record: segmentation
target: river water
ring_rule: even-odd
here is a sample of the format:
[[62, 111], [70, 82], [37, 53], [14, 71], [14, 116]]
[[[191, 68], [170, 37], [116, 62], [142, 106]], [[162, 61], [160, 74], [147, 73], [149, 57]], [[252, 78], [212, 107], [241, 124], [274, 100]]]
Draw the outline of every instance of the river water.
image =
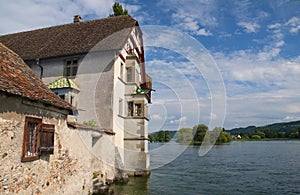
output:
[[[205, 156], [200, 157], [198, 154], [199, 150], [199, 146], [193, 146], [187, 147], [185, 151], [171, 162], [160, 167], [159, 163], [168, 156], [156, 149], [164, 146], [161, 144], [155, 143], [151, 143], [149, 147], [151, 151], [151, 166], [156, 167], [152, 172], [150, 178], [130, 178], [129, 184], [123, 185], [117, 185], [113, 186], [115, 194], [156, 194], [168, 194], [172, 195], [193, 194], [278, 194], [300, 194], [300, 141], [248, 141], [244, 142], [234, 142], [227, 144], [214, 146]], [[173, 142], [173, 148], [179, 149], [185, 147]]]

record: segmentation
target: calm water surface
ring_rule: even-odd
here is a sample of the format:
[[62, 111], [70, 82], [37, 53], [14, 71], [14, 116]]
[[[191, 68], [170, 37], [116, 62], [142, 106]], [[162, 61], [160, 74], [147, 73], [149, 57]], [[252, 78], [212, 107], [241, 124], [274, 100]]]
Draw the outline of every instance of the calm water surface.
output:
[[[250, 141], [248, 142], [233, 142], [229, 144], [214, 146], [210, 152], [201, 158], [198, 154], [199, 147], [193, 146], [187, 148], [183, 154], [170, 163], [158, 168], [152, 170], [150, 178], [131, 178], [127, 185], [119, 185], [113, 186], [115, 194], [173, 194], [171, 195], [182, 194], [300, 194], [300, 141]], [[155, 167], [165, 158], [166, 154], [151, 152], [151, 165]], [[150, 149], [158, 148], [162, 146], [161, 144], [153, 143], [149, 145]], [[175, 148], [181, 146], [174, 143]]]

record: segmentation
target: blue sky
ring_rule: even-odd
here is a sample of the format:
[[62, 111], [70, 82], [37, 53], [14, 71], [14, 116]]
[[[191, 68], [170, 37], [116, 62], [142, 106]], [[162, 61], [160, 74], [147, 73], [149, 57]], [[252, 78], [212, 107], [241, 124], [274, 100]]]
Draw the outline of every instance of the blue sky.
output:
[[[155, 0], [151, 1], [135, 0], [119, 0], [133, 17], [137, 19], [142, 27], [148, 25], [159, 25], [168, 27], [182, 32], [198, 41], [205, 48], [207, 53], [214, 60], [223, 79], [226, 93], [226, 112], [224, 127], [228, 129], [236, 127], [252, 125], [261, 125], [285, 121], [300, 120], [300, 9], [300, 0], [259, 0], [255, 1], [245, 0], [187, 0], [183, 1], [173, 0]], [[212, 118], [218, 117], [218, 113], [212, 113], [212, 99], [207, 77], [185, 56], [168, 48], [154, 47], [146, 47], [146, 67], [153, 79], [156, 91], [153, 95], [153, 103], [150, 108], [151, 120], [149, 128], [151, 132], [161, 129], [177, 129], [184, 126], [191, 127], [197, 122], [208, 124]], [[0, 13], [1, 34], [5, 34], [62, 24], [71, 23], [74, 15], [81, 14], [84, 20], [96, 19], [106, 17], [112, 12], [111, 7], [114, 2], [113, 0], [54, 0], [50, 1], [22, 0], [7, 1], [1, 0]], [[164, 42], [172, 42], [172, 39], [164, 38]]]

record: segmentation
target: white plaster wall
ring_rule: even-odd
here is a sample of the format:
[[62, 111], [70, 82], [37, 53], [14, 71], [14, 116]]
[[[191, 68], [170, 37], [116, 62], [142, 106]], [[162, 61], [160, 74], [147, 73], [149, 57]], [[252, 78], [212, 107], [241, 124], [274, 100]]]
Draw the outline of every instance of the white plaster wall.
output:
[[[123, 82], [121, 80], [126, 77], [125, 64], [120, 57], [116, 57], [116, 59], [114, 65], [114, 85], [113, 94], [114, 92], [113, 99], [113, 128], [116, 133], [115, 138], [115, 144], [118, 150], [121, 157], [121, 159], [124, 165], [124, 124], [125, 106], [126, 102], [125, 101], [125, 86]], [[121, 71], [121, 63], [123, 63], [123, 77], [122, 79], [120, 75]], [[122, 106], [123, 114], [122, 112], [120, 116], [119, 114], [119, 106]], [[122, 55], [126, 55], [126, 51], [123, 49], [121, 52]], [[119, 105], [119, 100], [122, 99], [122, 105]]]
[[101, 52], [93, 52], [88, 54], [81, 63], [78, 70], [78, 74], [74, 82], [80, 86], [80, 92], [78, 96], [79, 101], [78, 105], [79, 111], [79, 115], [78, 122], [82, 123], [85, 121], [95, 120], [100, 127], [112, 129], [112, 112], [113, 98], [112, 100], [113, 92], [113, 63], [115, 52], [113, 51], [105, 51]]
[[[59, 78], [63, 77], [65, 64], [65, 60], [73, 59], [77, 59], [79, 64], [79, 67], [84, 57], [84, 55], [75, 55], [73, 56], [60, 57], [56, 58], [42, 59], [39, 60], [39, 64], [43, 67], [43, 77], [42, 79], [45, 84], [49, 84], [49, 83], [54, 81]], [[31, 62], [30, 64], [32, 69], [35, 73], [36, 72], [40, 77], [41, 69], [36, 63], [37, 62]]]

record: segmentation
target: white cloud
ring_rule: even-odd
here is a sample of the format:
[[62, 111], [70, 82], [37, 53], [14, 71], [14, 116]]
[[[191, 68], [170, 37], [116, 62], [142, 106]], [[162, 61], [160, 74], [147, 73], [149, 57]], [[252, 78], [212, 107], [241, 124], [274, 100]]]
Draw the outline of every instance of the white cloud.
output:
[[276, 47], [280, 47], [284, 45], [286, 43], [282, 40], [278, 41], [276, 44], [275, 42]]
[[141, 6], [137, 5], [132, 5], [126, 4], [125, 3], [124, 8], [128, 10], [128, 13], [133, 15], [141, 9]]
[[172, 15], [172, 17], [174, 20], [176, 27], [177, 27], [185, 31], [187, 31], [195, 35], [210, 36], [213, 34], [207, 29], [201, 27], [197, 18], [191, 15], [189, 14], [191, 13], [187, 13], [183, 10], [179, 10], [179, 11]]
[[183, 124], [187, 121], [187, 117], [185, 116], [184, 116], [180, 118], [175, 120], [170, 120], [170, 124], [181, 124], [179, 123]]
[[254, 22], [239, 22], [238, 25], [244, 28], [245, 32], [249, 33], [253, 33], [257, 32], [260, 27], [260, 25]]
[[212, 34], [209, 30], [202, 28], [203, 29], [199, 29], [196, 34], [199, 35], [207, 36], [211, 36]]
[[162, 120], [163, 118], [161, 115], [157, 114], [153, 114], [152, 116], [151, 114], [151, 119], [154, 120]]
[[[113, 0], [64, 0], [42, 1], [20, 0], [16, 0], [14, 1], [9, 1], [5, 2], [5, 6], [0, 6], [0, 21], [1, 25], [0, 34], [5, 34], [34, 29], [51, 26], [73, 22], [73, 16], [79, 14], [83, 16], [93, 14], [99, 17], [107, 17], [111, 12], [111, 7], [114, 2]], [[25, 11], [19, 11], [21, 10], [27, 10]]]
[[240, 126], [246, 126], [250, 124], [257, 125], [261, 125], [270, 124], [276, 122], [281, 122], [285, 117], [285, 120], [294, 120], [285, 116], [300, 116], [300, 109], [299, 105], [300, 93], [300, 87], [298, 83], [300, 83], [300, 57], [289, 59], [278, 58], [275, 60], [270, 60], [270, 58], [258, 58], [259, 54], [249, 50], [242, 50], [229, 54], [215, 53], [214, 57], [222, 72], [228, 97], [226, 118], [229, 120], [225, 122], [225, 126], [233, 127], [236, 123]]
[[300, 18], [296, 17], [292, 17], [292, 18], [288, 20], [290, 21], [287, 21], [286, 25], [294, 26], [298, 26], [300, 22]]
[[293, 121], [300, 120], [300, 117], [298, 116], [285, 116], [283, 120], [288, 121]]
[[276, 24], [271, 24], [267, 26], [269, 30], [270, 29], [277, 29], [281, 27], [283, 25], [279, 23], [274, 23]]
[[274, 36], [277, 36], [277, 38], [283, 38], [283, 32], [288, 32], [292, 34], [297, 34], [299, 32], [300, 28], [300, 18], [298, 17], [292, 17], [286, 22], [281, 23], [277, 23], [271, 24], [267, 26], [269, 30], [273, 30], [274, 34]]
[[290, 33], [297, 34], [300, 29], [300, 18], [296, 17], [292, 17], [292, 18], [288, 20], [289, 21], [284, 24], [288, 26], [290, 27]]

